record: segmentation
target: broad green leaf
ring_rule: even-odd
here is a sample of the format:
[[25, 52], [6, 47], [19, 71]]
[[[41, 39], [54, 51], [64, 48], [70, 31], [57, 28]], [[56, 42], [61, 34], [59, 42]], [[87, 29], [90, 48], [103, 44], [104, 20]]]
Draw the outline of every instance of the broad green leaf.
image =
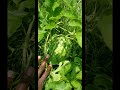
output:
[[48, 8], [50, 6], [51, 0], [45, 0], [45, 4]]
[[82, 86], [81, 83], [79, 87], [74, 89], [75, 90], [82, 90]]
[[53, 22], [52, 22], [48, 24], [43, 28], [47, 30], [47, 29], [51, 29], [50, 30], [56, 27], [56, 24]]
[[49, 78], [46, 84], [45, 85], [45, 90], [49, 90], [55, 88], [56, 88], [56, 82], [51, 79], [53, 78]]
[[103, 16], [98, 22], [98, 27], [99, 27], [102, 34], [104, 40], [106, 44], [109, 48], [111, 51], [113, 46], [112, 43], [113, 45], [112, 34], [113, 34], [112, 31], [112, 15], [107, 15], [109, 16]]
[[76, 19], [75, 15], [72, 14], [71, 11], [69, 11], [63, 10], [62, 13], [62, 15], [68, 18], [72, 19]]
[[81, 71], [79, 66], [75, 66], [75, 73], [77, 73]]
[[64, 70], [65, 74], [66, 74], [70, 72], [72, 68], [71, 66], [72, 66], [70, 62], [68, 64], [64, 66]]
[[60, 71], [60, 74], [63, 76], [70, 72], [71, 70], [71, 63], [70, 62], [68, 63], [63, 65]]
[[8, 33], [8, 38], [13, 35], [20, 26], [22, 22], [22, 18], [9, 13], [8, 14], [8, 28], [7, 35]]
[[[47, 41], [48, 41], [47, 43], [43, 41], [44, 42], [40, 42], [41, 47], [43, 47], [43, 54], [50, 54], [50, 57], [48, 63], [52, 64], [53, 66], [52, 70], [49, 77], [47, 79], [45, 83], [45, 90], [82, 90], [81, 81], [82, 76], [80, 71], [82, 70], [82, 63], [81, 65], [82, 60], [78, 57], [74, 60], [74, 57], [76, 57], [76, 55], [73, 57], [70, 53], [72, 48], [72, 40], [76, 43], [77, 38], [76, 37], [76, 32], [80, 32], [82, 31], [81, 22], [81, 14], [79, 14], [81, 9], [78, 7], [81, 2], [81, 1], [63, 0], [64, 1], [58, 0], [46, 0], [42, 2], [42, 3], [39, 7], [39, 20], [40, 26], [39, 26], [41, 30], [46, 30], [46, 32], [50, 33], [49, 36], [51, 37], [47, 38], [44, 37], [45, 40], [48, 39]], [[77, 43], [77, 47], [81, 49], [78, 45]], [[71, 85], [71, 80], [73, 80], [72, 83]], [[46, 33], [45, 36], [47, 35]], [[76, 54], [76, 52], [74, 53]]]
[[82, 71], [81, 71], [77, 74], [76, 75], [76, 79], [82, 80]]
[[52, 7], [53, 12], [56, 8], [60, 6], [60, 2], [58, 0], [55, 2], [54, 3]]
[[48, 83], [45, 85], [45, 90], [67, 90], [65, 89], [67, 85], [68, 88], [68, 86], [64, 81], [52, 81]]
[[80, 27], [82, 29], [81, 25], [82, 26], [80, 23], [80, 22], [74, 20], [70, 20], [69, 22], [69, 26], [78, 27]]
[[112, 90], [112, 82], [111, 77], [110, 79], [107, 75], [97, 74], [94, 80], [94, 84], [98, 87], [101, 88], [98, 86], [102, 86], [110, 90], [111, 88]]
[[81, 48], [82, 48], [82, 32], [77, 32], [76, 34], [76, 38], [78, 43]]
[[44, 36], [44, 35], [46, 32], [47, 31], [38, 30], [38, 42], [40, 42]]
[[76, 80], [72, 80], [71, 83], [74, 88], [77, 88], [81, 85], [80, 82], [79, 82]]
[[70, 8], [72, 11], [73, 9], [73, 8], [70, 4], [70, 0], [68, 3], [68, 0], [63, 0], [66, 6]]
[[53, 77], [53, 81], [59, 81], [61, 77], [60, 74], [58, 74], [52, 73], [51, 76]]
[[62, 8], [61, 7], [57, 7], [57, 9], [56, 7], [53, 13], [54, 18], [55, 17], [61, 14]]
[[64, 89], [66, 86], [65, 82], [63, 81], [59, 82], [56, 84], [56, 86], [55, 90], [64, 90]]
[[72, 85], [71, 87], [70, 83], [66, 83], [66, 85], [64, 89], [65, 90], [71, 90], [72, 89]]
[[81, 71], [80, 67], [73, 63], [72, 62], [72, 67], [75, 67], [73, 68], [72, 68], [71, 77], [75, 79], [76, 77], [75, 78], [76, 74], [77, 74]]
[[13, 0], [14, 3], [17, 4], [22, 0]]
[[19, 10], [22, 11], [25, 9], [23, 8], [30, 8], [28, 9], [32, 8], [35, 8], [35, 0], [26, 0], [22, 2], [21, 2], [19, 6]]

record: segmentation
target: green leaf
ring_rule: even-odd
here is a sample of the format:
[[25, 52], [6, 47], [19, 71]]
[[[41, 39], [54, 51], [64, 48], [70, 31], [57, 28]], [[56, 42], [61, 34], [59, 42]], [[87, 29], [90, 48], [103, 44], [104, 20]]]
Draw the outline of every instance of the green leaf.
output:
[[107, 15], [109, 16], [103, 16], [98, 22], [98, 27], [99, 27], [104, 40], [106, 44], [109, 48], [111, 51], [112, 49], [113, 44], [112, 46], [113, 42], [112, 37], [112, 15]]
[[100, 86], [104, 87], [110, 90], [111, 88], [112, 90], [112, 82], [111, 77], [110, 79], [107, 75], [97, 74], [94, 80], [94, 83], [97, 87], [102, 88]]
[[49, 80], [48, 80], [47, 84], [45, 86], [45, 90], [71, 90], [72, 87], [71, 87], [70, 83], [66, 83], [63, 81], [52, 81], [52, 79], [51, 79]]
[[72, 68], [71, 66], [72, 66], [70, 62], [68, 64], [64, 66], [64, 70], [65, 74], [66, 74], [70, 72]]
[[79, 66], [75, 66], [75, 73], [77, 73], [81, 71]]
[[82, 80], [82, 71], [81, 71], [77, 74], [76, 75], [76, 79]]
[[51, 76], [53, 77], [53, 81], [59, 81], [61, 77], [60, 74], [58, 74], [52, 73]]
[[71, 90], [72, 89], [72, 85], [71, 87], [70, 83], [66, 83], [66, 85], [64, 89], [65, 90]]
[[56, 82], [51, 79], [53, 78], [49, 78], [45, 85], [45, 90], [49, 90], [55, 88], [56, 86]]
[[62, 13], [62, 15], [68, 18], [72, 19], [76, 19], [75, 15], [72, 14], [71, 11], [69, 11], [63, 10]]
[[59, 15], [60, 15], [60, 14], [62, 10], [62, 8], [61, 7], [57, 7], [57, 9], [56, 7], [53, 13], [54, 18], [55, 17]]
[[82, 48], [82, 32], [77, 32], [76, 35], [77, 41], [80, 47]]
[[80, 27], [82, 29], [81, 25], [82, 26], [83, 25], [79, 24], [81, 23], [75, 20], [70, 20], [69, 22], [69, 26], [76, 27]]
[[38, 42], [39, 42], [43, 39], [44, 35], [46, 32], [47, 31], [38, 30]]
[[65, 82], [63, 81], [61, 81], [57, 83], [55, 90], [64, 90], [64, 89], [66, 86]]
[[8, 14], [8, 28], [7, 35], [8, 33], [8, 38], [13, 35], [20, 26], [22, 22], [22, 18], [9, 13]]
[[75, 90], [82, 90], [82, 86], [81, 83], [79, 87], [74, 89]]
[[51, 0], [45, 0], [45, 4], [48, 8], [51, 4]]
[[63, 76], [70, 72], [71, 70], [71, 63], [69, 62], [65, 64], [64, 64], [61, 69], [59, 73]]
[[13, 0], [14, 3], [17, 4], [22, 0]]
[[76, 79], [76, 76], [81, 70], [79, 66], [75, 64], [71, 64], [73, 65], [71, 66], [75, 68], [72, 68], [71, 77], [75, 79]]
[[73, 9], [73, 7], [69, 4], [72, 2], [69, 1], [68, 3], [68, 0], [63, 0], [66, 6], [70, 8], [72, 11]]
[[52, 7], [53, 12], [56, 8], [60, 6], [60, 2], [58, 0], [55, 2], [54, 3]]
[[48, 30], [49, 28], [50, 30], [56, 27], [56, 24], [53, 22], [51, 22], [45, 26], [44, 29]]
[[71, 83], [74, 88], [76, 88], [80, 87], [81, 84], [79, 84], [81, 83], [76, 80], [72, 80]]
[[27, 9], [34, 8], [35, 8], [35, 0], [26, 0], [22, 2], [21, 2], [19, 6], [19, 10], [22, 11], [25, 9], [23, 8], [29, 8]]
[[28, 9], [33, 8], [35, 8], [35, 1], [33, 0], [27, 0], [23, 1], [22, 4], [21, 2], [19, 7], [22, 8], [30, 8]]

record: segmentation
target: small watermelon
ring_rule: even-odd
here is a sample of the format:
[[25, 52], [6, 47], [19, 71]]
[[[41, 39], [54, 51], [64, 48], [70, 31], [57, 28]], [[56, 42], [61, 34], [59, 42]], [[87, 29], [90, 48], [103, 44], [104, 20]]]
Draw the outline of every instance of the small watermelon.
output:
[[59, 62], [65, 60], [68, 56], [69, 58], [69, 54], [71, 49], [71, 42], [69, 38], [65, 36], [60, 36], [54, 35], [56, 36], [52, 36], [54, 37], [52, 38], [47, 42], [49, 42], [47, 46], [47, 50], [48, 48], [47, 53], [51, 55], [50, 59], [48, 60], [53, 64], [59, 64]]

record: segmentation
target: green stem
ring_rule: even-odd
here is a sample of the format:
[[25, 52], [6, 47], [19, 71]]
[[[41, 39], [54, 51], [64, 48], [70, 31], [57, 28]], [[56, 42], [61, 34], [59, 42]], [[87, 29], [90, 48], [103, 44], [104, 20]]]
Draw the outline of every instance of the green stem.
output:
[[27, 52], [29, 44], [30, 35], [33, 25], [35, 17], [33, 15], [33, 19], [29, 25], [29, 26], [25, 39], [23, 51], [23, 67], [25, 67], [27, 63]]

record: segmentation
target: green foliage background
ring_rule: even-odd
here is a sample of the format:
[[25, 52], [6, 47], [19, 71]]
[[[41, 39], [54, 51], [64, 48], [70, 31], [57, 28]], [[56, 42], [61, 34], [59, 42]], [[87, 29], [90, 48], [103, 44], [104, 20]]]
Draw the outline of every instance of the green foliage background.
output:
[[43, 58], [47, 55], [45, 54], [50, 54], [50, 58], [48, 63], [53, 65], [53, 66], [52, 70], [45, 83], [44, 90], [73, 90], [71, 89], [78, 90], [82, 90], [82, 46], [82, 4], [81, 0], [39, 0], [38, 7], [39, 12], [38, 14], [39, 18], [38, 23], [39, 21], [38, 27], [39, 25], [38, 32], [38, 44], [39, 42], [38, 48], [39, 48], [38, 52]]
[[[22, 74], [22, 72], [29, 66], [33, 66], [34, 68], [35, 60], [35, 38], [34, 21], [34, 15], [35, 7], [34, 9], [35, 1], [33, 0], [8, 0], [8, 7], [7, 11], [8, 17], [8, 32], [7, 30], [8, 38], [8, 70], [13, 70], [15, 72], [15, 76], [9, 88], [9, 90], [15, 90], [16, 85], [19, 84], [20, 78]], [[33, 90], [34, 90], [34, 80], [33, 83], [28, 87]]]
[[85, 10], [86, 8], [85, 17], [86, 21], [85, 22], [86, 26], [85, 36], [85, 54], [86, 60], [85, 58], [86, 74], [86, 90], [112, 90], [112, 0], [86, 0], [85, 3]]
[[[52, 70], [45, 83], [44, 89], [47, 90], [53, 89], [54, 90], [71, 90], [73, 89], [78, 90], [82, 89], [82, 57], [82, 4], [81, 0], [39, 0], [38, 11], [39, 17], [38, 44], [39, 42], [38, 49], [39, 47], [38, 53], [45, 58], [46, 54], [50, 54], [49, 64], [53, 64]], [[86, 31], [85, 35], [86, 39], [85, 43], [86, 55], [86, 90], [112, 90], [112, 44], [111, 46], [112, 41], [111, 36], [112, 32], [111, 28], [112, 22], [111, 18], [112, 12], [112, 0], [86, 0], [86, 10], [85, 14], [86, 18]], [[34, 66], [34, 51], [34, 33], [35, 35], [33, 22], [34, 8], [34, 0], [9, 0], [8, 3], [8, 68], [16, 72], [15, 77], [11, 85], [10, 90], [14, 90], [16, 85], [18, 84], [20, 78], [20, 74], [26, 67], [30, 65]], [[34, 90], [34, 82], [29, 86]], [[106, 37], [109, 32], [109, 38]], [[25, 52], [25, 54], [22, 53]]]

